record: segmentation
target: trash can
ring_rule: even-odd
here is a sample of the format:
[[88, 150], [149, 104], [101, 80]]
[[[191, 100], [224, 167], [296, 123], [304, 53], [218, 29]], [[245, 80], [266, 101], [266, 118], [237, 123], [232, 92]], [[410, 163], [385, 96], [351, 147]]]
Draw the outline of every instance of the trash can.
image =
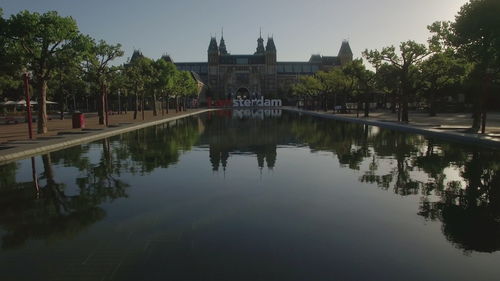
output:
[[72, 122], [73, 128], [85, 128], [85, 118], [83, 113], [74, 113], [72, 117]]

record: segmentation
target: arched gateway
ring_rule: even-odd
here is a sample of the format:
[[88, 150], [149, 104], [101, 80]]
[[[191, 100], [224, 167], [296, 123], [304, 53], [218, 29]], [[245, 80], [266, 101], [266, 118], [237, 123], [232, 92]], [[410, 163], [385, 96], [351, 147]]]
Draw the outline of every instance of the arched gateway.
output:
[[246, 88], [239, 88], [236, 93], [236, 98], [241, 99], [249, 99], [250, 97], [250, 91]]

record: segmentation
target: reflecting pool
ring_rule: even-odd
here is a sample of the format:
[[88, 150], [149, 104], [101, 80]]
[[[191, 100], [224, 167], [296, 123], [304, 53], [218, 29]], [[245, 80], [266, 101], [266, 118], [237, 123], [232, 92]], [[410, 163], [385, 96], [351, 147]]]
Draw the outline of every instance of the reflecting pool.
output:
[[355, 124], [322, 119], [278, 110], [266, 111], [218, 111], [188, 118], [0, 166], [0, 280], [351, 280], [497, 280], [500, 274], [500, 155], [498, 151], [426, 138], [422, 136]]

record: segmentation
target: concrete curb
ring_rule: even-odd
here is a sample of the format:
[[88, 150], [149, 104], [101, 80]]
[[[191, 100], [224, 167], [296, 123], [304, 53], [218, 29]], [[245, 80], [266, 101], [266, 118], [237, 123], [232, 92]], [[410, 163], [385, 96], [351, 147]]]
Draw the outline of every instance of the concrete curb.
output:
[[285, 107], [282, 109], [286, 110], [323, 118], [355, 123], [362, 124], [406, 132], [413, 133], [435, 138], [463, 143], [463, 144], [476, 145], [482, 146], [493, 149], [500, 149], [500, 140], [496, 140], [486, 137], [477, 135], [454, 132], [445, 132], [440, 130], [429, 128], [420, 128], [405, 124], [394, 123], [356, 118], [346, 117], [328, 113], [315, 112], [293, 108]]
[[[218, 110], [216, 109], [206, 109], [198, 111], [168, 118], [148, 122], [144, 123], [127, 125], [123, 127], [113, 128], [108, 128], [95, 132], [91, 132], [84, 136], [80, 135], [70, 135], [57, 140], [48, 141], [44, 143], [30, 144], [10, 149], [4, 153], [0, 150], [0, 165], [29, 157], [38, 155], [77, 145], [90, 142], [109, 137], [140, 129], [192, 116], [211, 111]], [[26, 148], [26, 146], [33, 146], [30, 148]]]

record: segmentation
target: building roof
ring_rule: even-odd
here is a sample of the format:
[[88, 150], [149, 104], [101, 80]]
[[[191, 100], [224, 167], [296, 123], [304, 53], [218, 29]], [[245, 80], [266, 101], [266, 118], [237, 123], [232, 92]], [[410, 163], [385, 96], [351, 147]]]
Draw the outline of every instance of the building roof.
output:
[[219, 54], [222, 55], [226, 55], [228, 54], [227, 50], [223, 36], [222, 36], [220, 41], [219, 48]]
[[325, 65], [339, 65], [340, 63], [340, 61], [338, 57], [330, 56], [323, 56], [321, 59], [321, 63]]
[[312, 54], [309, 60], [310, 63], [320, 63], [322, 62], [322, 58], [321, 55], [317, 54], [313, 55]]
[[192, 74], [193, 79], [197, 81], [199, 83], [203, 83], [203, 81], [199, 75], [197, 75], [199, 74], [193, 71], [190, 71], [191, 76]]
[[217, 42], [215, 37], [211, 37], [211, 40], [209, 45], [208, 52], [217, 52], [217, 53], [219, 52]]
[[167, 62], [174, 63], [174, 62], [171, 57], [167, 54], [163, 54], [165, 55], [162, 55], [161, 59], [162, 59]]
[[340, 48], [338, 56], [348, 56], [352, 57], [353, 55], [353, 53], [351, 49], [348, 41], [346, 40], [345, 39], [342, 43], [341, 48]]
[[266, 49], [267, 52], [276, 52], [276, 49], [273, 38], [271, 37], [269, 37], [267, 42]]

